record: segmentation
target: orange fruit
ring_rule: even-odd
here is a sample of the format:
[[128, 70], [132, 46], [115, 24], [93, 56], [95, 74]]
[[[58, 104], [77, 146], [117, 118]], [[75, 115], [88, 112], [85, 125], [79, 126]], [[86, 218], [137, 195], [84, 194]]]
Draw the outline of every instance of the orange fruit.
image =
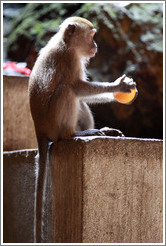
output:
[[137, 94], [138, 93], [136, 87], [135, 89], [131, 89], [131, 92], [130, 93], [126, 93], [118, 92], [113, 94], [115, 99], [116, 99], [116, 101], [120, 102], [118, 103], [127, 104], [132, 103], [135, 98], [136, 98]]

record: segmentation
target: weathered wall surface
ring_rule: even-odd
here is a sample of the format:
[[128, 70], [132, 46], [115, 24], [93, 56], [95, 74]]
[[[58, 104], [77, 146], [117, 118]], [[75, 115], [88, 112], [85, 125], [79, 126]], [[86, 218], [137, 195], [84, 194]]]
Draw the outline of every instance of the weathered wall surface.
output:
[[83, 221], [83, 242], [87, 243], [92, 242], [104, 243], [108, 242], [113, 243], [157, 243], [162, 242], [162, 143], [153, 141], [129, 140], [125, 139], [123, 140], [97, 139], [86, 144], [84, 163], [84, 187]]
[[30, 113], [28, 97], [28, 77], [14, 76], [3, 76], [3, 144], [4, 150], [11, 150], [31, 148], [36, 148], [37, 146], [35, 134], [32, 119]]
[[3, 231], [3, 241], [6, 243], [26, 243], [33, 242], [33, 226], [34, 204], [34, 200], [35, 178], [34, 159], [37, 151], [26, 150], [22, 151], [4, 152], [3, 179], [3, 213], [4, 218]]
[[[163, 205], [162, 154], [162, 141], [156, 140], [122, 138], [100, 137], [87, 138], [83, 137], [59, 142], [58, 146], [53, 145], [51, 149], [51, 154], [53, 197], [52, 201], [53, 215], [52, 219], [53, 225], [53, 242], [60, 243], [162, 243], [163, 239], [163, 226], [162, 222], [163, 216]], [[34, 165], [34, 158], [37, 151], [5, 152], [4, 157], [4, 242], [33, 242], [33, 221]]]

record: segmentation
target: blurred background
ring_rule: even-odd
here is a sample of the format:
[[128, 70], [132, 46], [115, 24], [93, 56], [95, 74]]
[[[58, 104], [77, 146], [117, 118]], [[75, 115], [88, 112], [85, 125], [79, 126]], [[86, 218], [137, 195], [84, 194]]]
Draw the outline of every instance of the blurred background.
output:
[[[89, 79], [100, 81], [113, 81], [124, 73], [136, 81], [139, 94], [136, 100], [130, 105], [126, 105], [115, 102], [107, 104], [93, 106], [92, 109], [96, 124], [96, 128], [100, 128], [106, 126], [120, 129], [125, 135], [130, 137], [151, 138], [163, 138], [163, 3], [136, 3], [126, 2], [114, 4], [102, 3], [3, 3], [3, 12], [4, 50], [3, 54], [4, 64], [10, 61], [20, 64], [24, 64], [29, 71], [32, 69], [39, 51], [58, 30], [59, 26], [64, 19], [70, 16], [80, 16], [86, 18], [92, 22], [98, 31], [95, 38], [98, 45], [98, 52], [95, 57], [91, 59], [88, 69]], [[4, 65], [4, 74], [10, 75], [22, 73], [9, 69]]]

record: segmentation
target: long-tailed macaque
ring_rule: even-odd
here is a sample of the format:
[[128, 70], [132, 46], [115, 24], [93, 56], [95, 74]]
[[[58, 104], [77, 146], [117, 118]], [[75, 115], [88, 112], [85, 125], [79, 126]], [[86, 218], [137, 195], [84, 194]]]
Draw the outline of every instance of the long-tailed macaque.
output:
[[[36, 210], [36, 230], [35, 232], [36, 242], [41, 242], [41, 234], [42, 200], [44, 185], [44, 177], [46, 166], [46, 159], [49, 142], [56, 142], [61, 139], [67, 139], [75, 136], [94, 135], [104, 135], [104, 131], [100, 130], [94, 129], [94, 120], [90, 109], [87, 103], [102, 103], [112, 101], [111, 93], [118, 92], [128, 92], [136, 86], [132, 79], [129, 83], [124, 81], [125, 75], [119, 78], [114, 82], [88, 82], [86, 74], [86, 66], [90, 58], [94, 56], [97, 51], [97, 46], [94, 40], [96, 30], [91, 22], [83, 18], [77, 17], [70, 17], [63, 22], [57, 34], [53, 36], [44, 48], [40, 52], [32, 71], [29, 82], [29, 92], [31, 113], [34, 121], [36, 135], [38, 143], [39, 159], [35, 206]], [[108, 130], [114, 135], [122, 135], [120, 131], [113, 129]]]

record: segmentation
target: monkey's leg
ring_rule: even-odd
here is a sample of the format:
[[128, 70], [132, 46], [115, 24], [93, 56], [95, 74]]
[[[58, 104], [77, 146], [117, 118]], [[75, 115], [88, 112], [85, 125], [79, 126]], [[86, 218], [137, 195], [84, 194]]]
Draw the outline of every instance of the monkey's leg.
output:
[[94, 121], [92, 113], [88, 105], [84, 102], [80, 101], [80, 106], [78, 116], [78, 120], [77, 124], [76, 131], [83, 131], [89, 129], [94, 129]]
[[80, 104], [79, 115], [76, 130], [77, 130], [74, 134], [75, 137], [80, 136], [105, 136], [105, 134], [101, 131], [97, 129], [94, 129], [94, 121], [92, 113], [88, 105], [84, 102], [80, 101]]
[[75, 132], [74, 136], [111, 136], [124, 136], [122, 132], [119, 130], [111, 128], [105, 127], [99, 130], [100, 129], [94, 129], [94, 123], [93, 116], [89, 107], [85, 102], [80, 102], [79, 119], [78, 117], [77, 128], [77, 132]]

